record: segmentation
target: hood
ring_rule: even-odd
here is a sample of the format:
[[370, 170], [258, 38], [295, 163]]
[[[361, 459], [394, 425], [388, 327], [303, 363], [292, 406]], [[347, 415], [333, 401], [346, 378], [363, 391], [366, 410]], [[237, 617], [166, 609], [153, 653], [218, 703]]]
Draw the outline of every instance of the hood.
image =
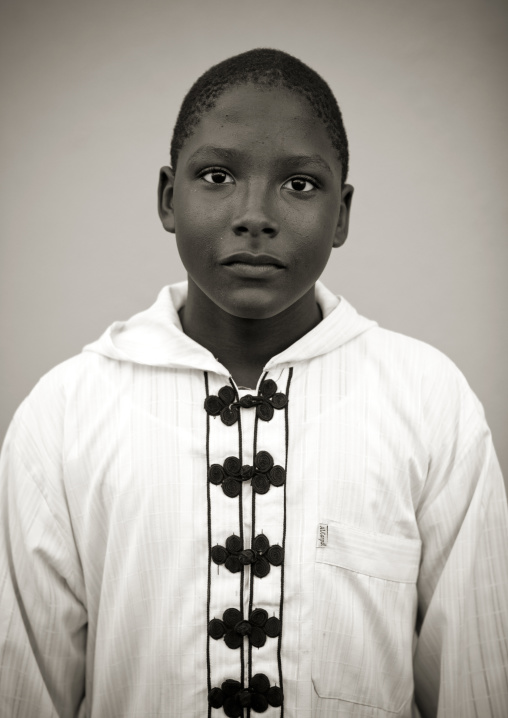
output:
[[[144, 365], [177, 368], [192, 368], [229, 377], [230, 373], [209, 351], [183, 333], [178, 311], [185, 303], [187, 295], [187, 281], [162, 288], [153, 306], [126, 321], [114, 322], [97, 341], [84, 347], [83, 351], [91, 351], [113, 359]], [[377, 325], [374, 321], [364, 318], [342, 297], [335, 296], [320, 282], [316, 282], [316, 299], [323, 313], [323, 319], [316, 327], [285, 350], [271, 359], [264, 367], [264, 371], [310, 359], [329, 352], [350, 341], [359, 335]]]

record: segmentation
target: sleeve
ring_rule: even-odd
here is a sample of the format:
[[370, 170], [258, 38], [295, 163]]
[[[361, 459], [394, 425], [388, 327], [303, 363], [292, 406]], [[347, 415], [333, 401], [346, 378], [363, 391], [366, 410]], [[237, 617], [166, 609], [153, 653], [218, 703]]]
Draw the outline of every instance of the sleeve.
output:
[[448, 361], [427, 385], [427, 397], [423, 405], [424, 420], [430, 449], [428, 474], [417, 512], [423, 551], [418, 585], [419, 603], [417, 629], [418, 636], [414, 658], [415, 699], [422, 718], [506, 718], [508, 713], [508, 515], [505, 488], [490, 434], [481, 405], [456, 367]]
[[58, 401], [39, 400], [39, 409], [32, 408], [33, 400], [26, 400], [18, 412], [8, 432], [0, 459], [0, 715], [9, 718], [70, 718], [82, 714], [84, 707], [87, 615], [83, 580], [62, 487], [61, 430], [58, 418]]

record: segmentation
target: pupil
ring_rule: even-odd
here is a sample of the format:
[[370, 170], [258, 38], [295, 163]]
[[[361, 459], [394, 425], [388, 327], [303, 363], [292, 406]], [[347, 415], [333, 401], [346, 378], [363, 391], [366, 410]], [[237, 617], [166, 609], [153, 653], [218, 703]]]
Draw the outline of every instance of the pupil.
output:
[[213, 172], [212, 174], [212, 178], [215, 183], [223, 183], [225, 180], [225, 173], [221, 172]]
[[299, 191], [304, 189], [305, 187], [305, 181], [301, 179], [293, 179], [292, 182], [293, 189]]

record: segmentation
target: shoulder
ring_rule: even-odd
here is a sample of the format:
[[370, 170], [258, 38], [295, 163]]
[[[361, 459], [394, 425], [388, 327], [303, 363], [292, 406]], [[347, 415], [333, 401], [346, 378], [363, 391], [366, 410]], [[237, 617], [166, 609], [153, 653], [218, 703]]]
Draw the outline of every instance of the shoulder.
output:
[[397, 401], [404, 405], [412, 404], [419, 414], [423, 434], [430, 440], [438, 440], [440, 432], [449, 437], [453, 433], [469, 431], [472, 427], [481, 432], [485, 431], [486, 425], [483, 406], [471, 388], [462, 372], [452, 360], [443, 352], [427, 343], [390, 330], [374, 327], [358, 339], [365, 344], [363, 349], [385, 390], [387, 401]]
[[49, 447], [56, 441], [57, 437], [63, 436], [69, 406], [83, 404], [91, 407], [94, 401], [100, 401], [100, 397], [105, 398], [106, 392], [111, 390], [115, 377], [121, 368], [121, 363], [91, 352], [83, 352], [57, 365], [43, 375], [19, 406], [13, 418], [8, 432], [11, 437], [32, 437], [43, 443]]
[[459, 371], [455, 364], [441, 351], [435, 347], [421, 340], [390, 330], [375, 326], [363, 336], [372, 351], [377, 351], [380, 362], [393, 361], [401, 365], [408, 365], [430, 373], [445, 368], [450, 371]]
[[426, 450], [428, 466], [428, 479], [421, 498], [420, 510], [446, 486], [454, 487], [457, 482], [457, 491], [471, 496], [479, 479], [488, 469], [491, 490], [493, 478], [499, 471], [493, 447], [491, 434], [482, 405], [460, 369], [447, 355], [429, 344], [395, 332], [377, 328], [367, 332], [364, 341], [371, 343], [369, 353], [377, 358], [379, 375], [385, 374], [390, 377], [389, 387], [383, 398], [385, 405], [394, 402], [403, 407], [404, 418], [416, 417], [419, 438]]
[[358, 338], [363, 352], [371, 364], [377, 367], [377, 371], [392, 377], [393, 381], [406, 382], [420, 386], [423, 395], [432, 394], [440, 387], [448, 386], [449, 391], [461, 393], [470, 390], [465, 377], [455, 363], [444, 353], [428, 343], [394, 331], [375, 326]]
[[58, 364], [41, 377], [20, 406], [21, 413], [28, 407], [34, 407], [41, 404], [47, 409], [58, 405], [85, 383], [96, 381], [100, 376], [108, 374], [109, 365], [116, 363], [100, 355], [89, 352], [83, 352]]

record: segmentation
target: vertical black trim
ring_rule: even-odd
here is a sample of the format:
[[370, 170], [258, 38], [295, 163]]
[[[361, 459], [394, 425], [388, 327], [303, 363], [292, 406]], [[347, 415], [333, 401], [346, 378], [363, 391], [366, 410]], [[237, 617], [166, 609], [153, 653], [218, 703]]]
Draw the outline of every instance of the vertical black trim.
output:
[[[240, 485], [239, 504], [239, 535], [243, 545], [244, 538], [243, 521], [243, 480]], [[239, 451], [238, 453], [241, 467], [243, 464], [243, 453], [241, 417], [241, 409], [239, 406], [238, 419], [239, 443]], [[243, 619], [244, 617], [244, 608], [243, 604], [244, 600], [244, 582], [245, 568], [242, 563], [240, 577], [241, 582], [240, 587], [240, 611]], [[242, 688], [245, 688], [245, 647], [243, 641], [241, 647], [241, 680]], [[235, 392], [236, 400], [239, 401], [239, 394], [231, 377], [230, 382]]]
[[[256, 503], [255, 499], [256, 495], [252, 488], [251, 499], [251, 549], [255, 535], [255, 513]], [[252, 613], [254, 593], [254, 575], [251, 564], [250, 569], [249, 601], [248, 616]], [[248, 677], [249, 685], [252, 678], [252, 645], [249, 640], [248, 647]], [[257, 412], [254, 421], [253, 459], [253, 464], [256, 453], [257, 447], [258, 418]], [[250, 706], [247, 710], [247, 718], [250, 718], [251, 714]]]
[[[285, 462], [286, 480], [283, 486], [284, 493], [283, 496], [283, 535], [282, 544], [284, 560], [281, 565], [281, 584], [280, 595], [279, 618], [281, 625], [281, 630], [278, 638], [277, 655], [279, 674], [279, 687], [283, 690], [283, 680], [282, 669], [281, 652], [283, 629], [283, 614], [284, 592], [285, 545], [286, 531], [286, 493], [287, 479], [288, 457], [289, 437], [288, 402], [285, 407]], [[286, 395], [289, 401], [289, 394], [293, 371], [293, 367], [289, 368], [286, 390]], [[283, 718], [284, 712], [284, 700], [282, 701], [280, 717]]]
[[[207, 494], [208, 554], [208, 568], [207, 591], [207, 621], [205, 629], [207, 638], [206, 652], [207, 662], [207, 677], [208, 695], [211, 690], [210, 644], [210, 637], [208, 633], [208, 625], [210, 621], [211, 576], [211, 509], [210, 482], [208, 479], [208, 473], [210, 466], [210, 415], [206, 412], [206, 456], [207, 470], [206, 474]], [[206, 398], [209, 398], [209, 391], [208, 372], [204, 371], [204, 375]], [[212, 709], [210, 704], [208, 704], [208, 718], [211, 718], [211, 713]]]
[[[255, 523], [256, 513], [255, 515], [256, 503], [255, 499], [256, 495], [254, 490], [252, 490], [251, 527], [251, 548], [256, 534]], [[254, 595], [254, 578], [252, 566], [250, 568], [250, 582], [249, 605], [249, 617], [252, 612]], [[254, 425], [253, 450], [253, 465], [257, 450], [258, 420], [257, 409], [256, 411]], [[249, 641], [248, 648], [248, 671], [249, 685], [252, 677], [252, 645]], [[260, 388], [268, 373], [268, 372], [265, 372], [259, 384]], [[251, 716], [250, 706], [247, 711], [247, 718]]]

